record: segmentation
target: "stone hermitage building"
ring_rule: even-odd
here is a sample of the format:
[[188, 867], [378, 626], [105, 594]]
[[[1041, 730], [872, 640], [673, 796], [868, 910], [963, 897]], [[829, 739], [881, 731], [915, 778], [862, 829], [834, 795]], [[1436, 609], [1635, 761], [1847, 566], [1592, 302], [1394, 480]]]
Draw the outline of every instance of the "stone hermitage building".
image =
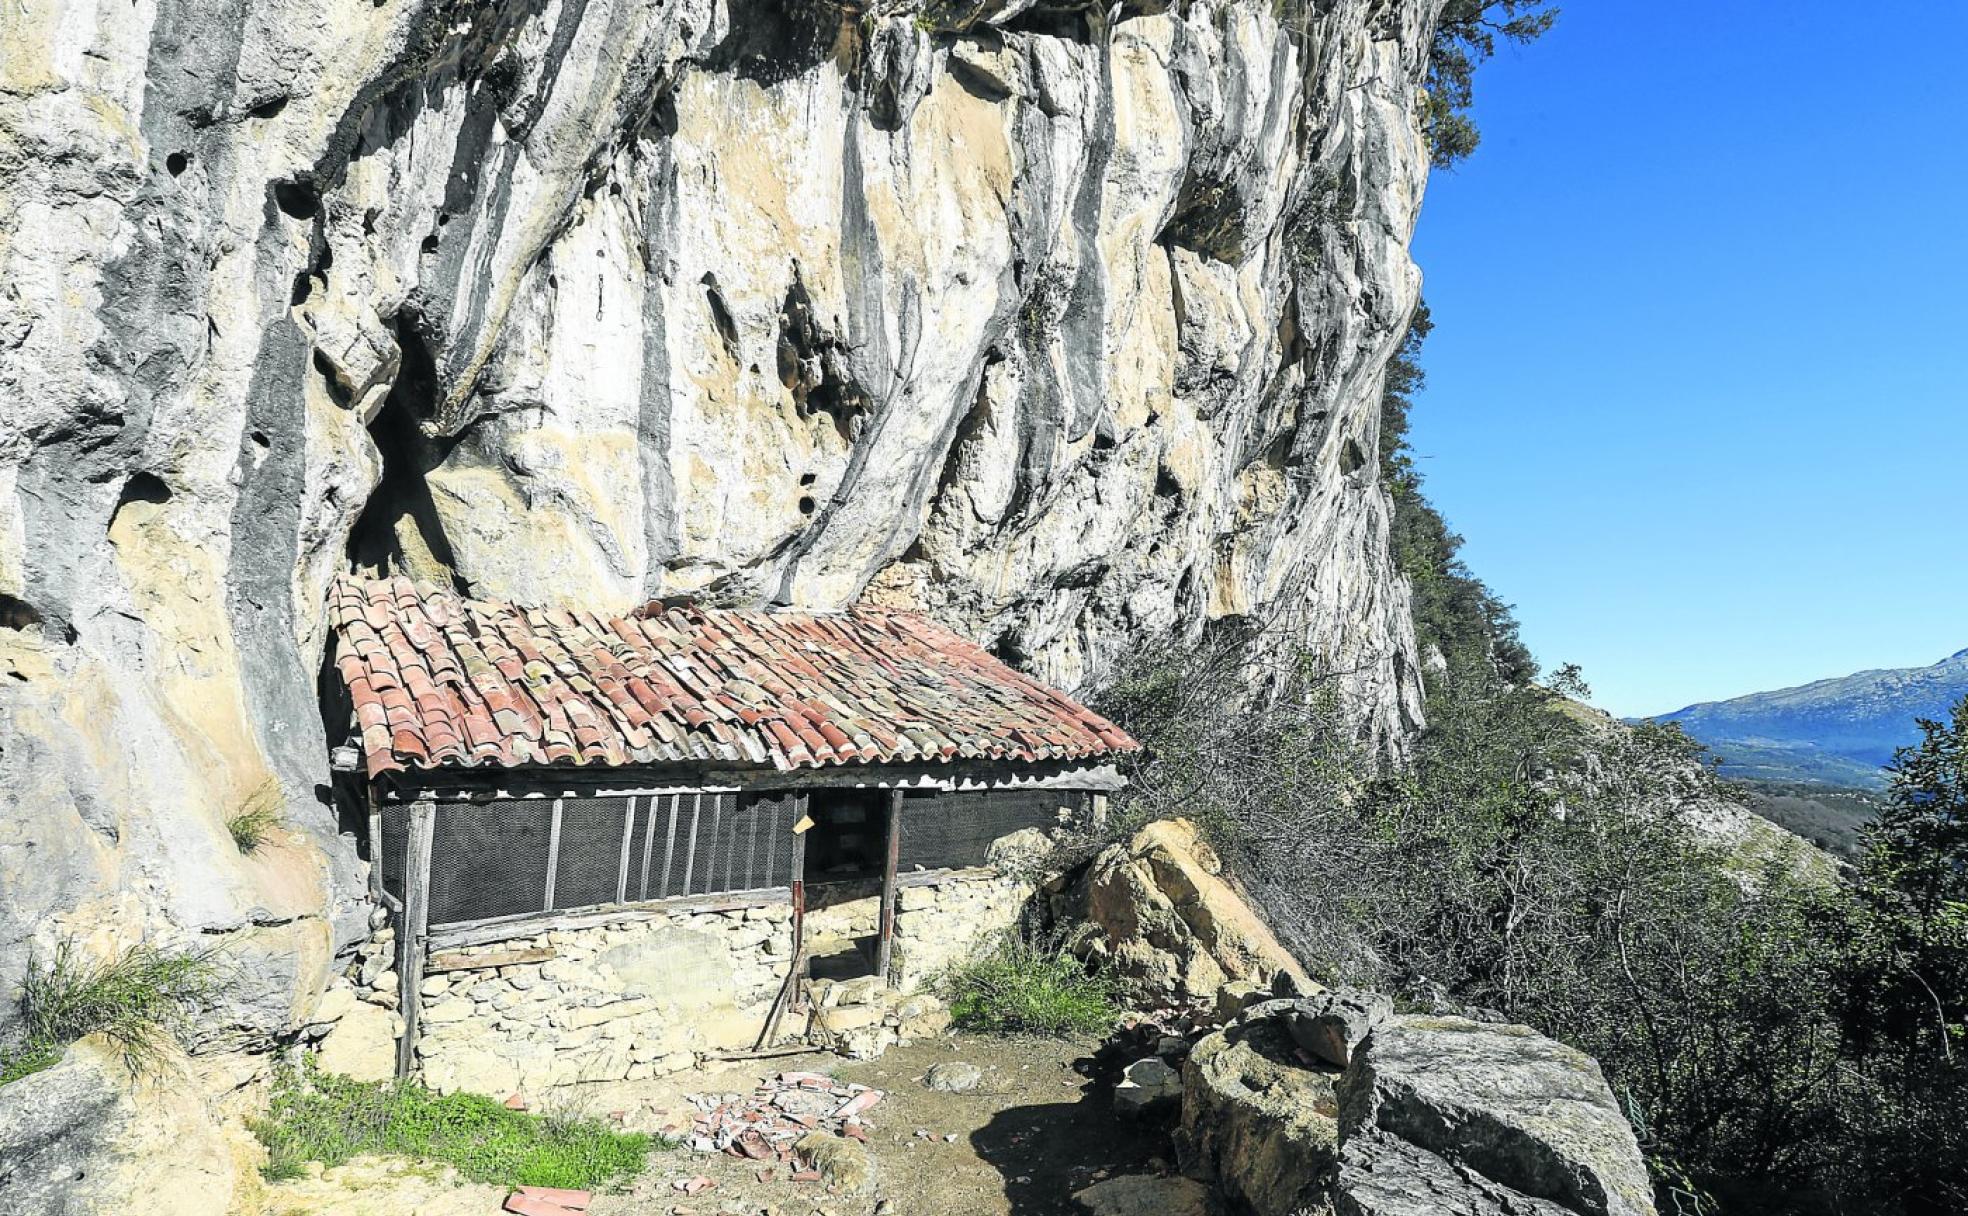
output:
[[363, 995], [398, 1012], [396, 1070], [442, 1088], [490, 1091], [642, 1077], [687, 1066], [697, 1052], [766, 1046], [803, 1004], [809, 976], [903, 993], [1013, 924], [1032, 891], [1000, 843], [1099, 815], [1121, 780], [1113, 762], [1139, 745], [1111, 722], [919, 615], [858, 607], [837, 613], [724, 609], [656, 602], [624, 618], [478, 601], [409, 580], [340, 578], [330, 590], [332, 716], [345, 712], [351, 739], [336, 755], [366, 822], [373, 897], [388, 910], [391, 956], [367, 960]]

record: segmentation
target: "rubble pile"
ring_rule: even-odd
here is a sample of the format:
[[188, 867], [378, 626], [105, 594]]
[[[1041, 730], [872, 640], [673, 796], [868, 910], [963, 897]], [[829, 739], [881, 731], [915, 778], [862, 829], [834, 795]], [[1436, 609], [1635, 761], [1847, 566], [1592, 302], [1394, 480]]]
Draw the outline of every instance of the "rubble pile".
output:
[[749, 1095], [734, 1093], [698, 1093], [686, 1098], [698, 1111], [686, 1143], [697, 1152], [730, 1154], [761, 1162], [793, 1162], [796, 1142], [813, 1132], [825, 1132], [863, 1142], [873, 1126], [864, 1115], [885, 1097], [884, 1092], [861, 1084], [839, 1082], [823, 1074], [811, 1072], [780, 1072], [766, 1079]]

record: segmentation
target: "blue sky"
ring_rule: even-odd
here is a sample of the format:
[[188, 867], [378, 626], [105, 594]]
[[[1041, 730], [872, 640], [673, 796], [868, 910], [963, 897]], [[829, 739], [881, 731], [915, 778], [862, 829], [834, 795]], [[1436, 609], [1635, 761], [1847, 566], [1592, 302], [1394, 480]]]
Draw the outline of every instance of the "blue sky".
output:
[[1952, 0], [1763, 0], [1565, 0], [1556, 28], [1536, 45], [1503, 50], [1476, 78], [1481, 147], [1457, 170], [1433, 176], [1414, 248], [1437, 326], [1422, 355], [1429, 382], [1416, 407], [1412, 438], [1430, 495], [1466, 541], [1467, 563], [1518, 611], [1527, 641], [1544, 663], [1580, 662], [1600, 706], [1630, 716], [1866, 668], [1928, 664], [1968, 645], [1968, 155], [1962, 139], [1962, 47], [1968, 44], [1968, 4]]

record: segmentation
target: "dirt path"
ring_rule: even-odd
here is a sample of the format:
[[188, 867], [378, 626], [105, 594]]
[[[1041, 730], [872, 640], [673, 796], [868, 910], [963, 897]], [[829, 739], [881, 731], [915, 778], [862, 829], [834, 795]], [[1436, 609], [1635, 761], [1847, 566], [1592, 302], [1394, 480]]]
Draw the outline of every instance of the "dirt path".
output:
[[[592, 1216], [756, 1216], [768, 1210], [778, 1216], [868, 1216], [882, 1199], [884, 1216], [1050, 1216], [1074, 1212], [1071, 1193], [1105, 1176], [1155, 1172], [1172, 1159], [1166, 1126], [1123, 1119], [1110, 1106], [1113, 1078], [1094, 1060], [1095, 1041], [953, 1037], [897, 1047], [875, 1061], [853, 1062], [820, 1053], [674, 1076], [661, 1084], [593, 1096], [598, 1104], [625, 1100], [667, 1111], [670, 1123], [681, 1130], [695, 1113], [685, 1095], [691, 1092], [749, 1092], [764, 1075], [781, 1070], [810, 1070], [881, 1089], [887, 1096], [865, 1117], [878, 1186], [874, 1197], [832, 1196], [818, 1183], [789, 1181], [784, 1167], [775, 1168], [769, 1182], [759, 1182], [756, 1162], [681, 1149], [652, 1155], [650, 1171], [625, 1195], [597, 1197]], [[945, 1093], [928, 1089], [922, 1080], [932, 1064], [963, 1061], [982, 1069], [983, 1079], [971, 1093]], [[691, 1198], [673, 1189], [673, 1180], [698, 1174], [711, 1178], [717, 1186]]]

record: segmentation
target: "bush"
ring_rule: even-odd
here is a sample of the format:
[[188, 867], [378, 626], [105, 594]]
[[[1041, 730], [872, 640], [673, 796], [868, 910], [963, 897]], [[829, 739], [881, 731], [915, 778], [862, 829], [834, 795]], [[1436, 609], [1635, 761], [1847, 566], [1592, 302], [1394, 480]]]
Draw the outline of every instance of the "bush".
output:
[[441, 1095], [409, 1082], [367, 1082], [321, 1073], [310, 1064], [278, 1075], [268, 1114], [251, 1125], [270, 1155], [262, 1172], [270, 1181], [297, 1176], [307, 1161], [335, 1167], [359, 1155], [397, 1155], [445, 1163], [472, 1181], [510, 1187], [526, 1185], [588, 1189], [618, 1187], [642, 1172], [651, 1148], [672, 1146], [658, 1137], [614, 1131], [597, 1120], [536, 1115], [509, 1109], [485, 1096], [463, 1093]]
[[63, 938], [47, 962], [31, 955], [17, 997], [24, 1030], [19, 1042], [0, 1054], [0, 1084], [53, 1063], [63, 1046], [91, 1034], [102, 1034], [121, 1047], [127, 1067], [140, 1074], [155, 1067], [167, 1042], [187, 1032], [192, 1010], [211, 999], [218, 989], [219, 971], [214, 951], [168, 951], [143, 942], [103, 961], [90, 962], [72, 939]]
[[1699, 746], [1672, 726], [1619, 727], [1540, 687], [1503, 680], [1492, 655], [1470, 646], [1430, 683], [1429, 722], [1400, 767], [1359, 748], [1329, 680], [1307, 662], [1247, 654], [1219, 637], [1144, 659], [1099, 705], [1150, 748], [1114, 813], [1123, 822], [1198, 809], [1276, 932], [1321, 979], [1382, 989], [1411, 1007], [1489, 1007], [1593, 1054], [1627, 1110], [1660, 1182], [1663, 1212], [1968, 1212], [1968, 912], [1968, 704], [1951, 725], [1923, 724], [1927, 739], [1898, 764], [1893, 802], [1868, 835], [1868, 861], [1846, 880], [1780, 851], [1746, 872], [1742, 858], [1694, 828], [1724, 791]]
[[228, 818], [226, 826], [233, 841], [242, 854], [254, 854], [280, 824], [281, 793], [278, 786], [269, 784], [248, 797], [237, 812]]
[[942, 987], [951, 1007], [953, 1023], [961, 1029], [991, 1033], [1027, 1033], [1060, 1037], [1100, 1033], [1110, 1029], [1118, 1013], [1112, 983], [1061, 948], [1035, 946], [1011, 936], [990, 955], [955, 967], [944, 978]]

